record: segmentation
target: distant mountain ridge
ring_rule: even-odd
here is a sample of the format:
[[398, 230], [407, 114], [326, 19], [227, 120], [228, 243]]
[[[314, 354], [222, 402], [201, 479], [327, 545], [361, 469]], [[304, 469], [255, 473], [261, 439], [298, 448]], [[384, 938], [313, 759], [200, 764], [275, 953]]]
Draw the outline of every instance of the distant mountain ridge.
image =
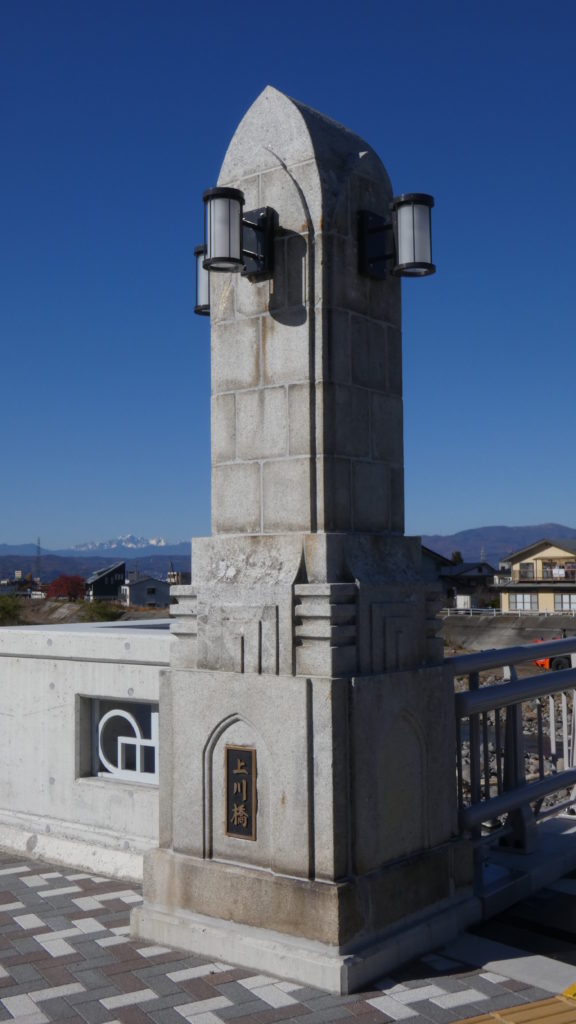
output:
[[[54, 556], [76, 558], [88, 555], [107, 559], [120, 560], [127, 558], [132, 558], [148, 557], [157, 555], [174, 556], [188, 555], [191, 549], [191, 541], [179, 541], [171, 544], [163, 538], [144, 538], [130, 534], [103, 541], [89, 541], [67, 548], [53, 550], [41, 547], [41, 557]], [[10, 545], [0, 543], [0, 556], [9, 555], [18, 555], [35, 556], [37, 550], [36, 545], [29, 543]]]
[[483, 527], [462, 531], [448, 535], [422, 535], [422, 543], [427, 547], [449, 558], [456, 551], [460, 551], [464, 561], [478, 561], [482, 557], [495, 567], [510, 554], [542, 539], [576, 539], [576, 529], [558, 523], [547, 523], [527, 526], [497, 526]]
[[11, 545], [0, 543], [0, 578], [11, 578], [16, 570], [21, 571], [23, 576], [36, 576], [38, 568], [43, 581], [48, 582], [62, 574], [87, 576], [115, 562], [126, 561], [131, 569], [159, 578], [165, 577], [170, 568], [180, 571], [191, 571], [191, 541], [168, 543], [162, 538], [146, 539], [129, 534], [115, 539], [101, 542], [88, 542], [69, 548], [56, 550], [40, 549], [40, 561], [38, 566], [37, 546], [32, 543]]

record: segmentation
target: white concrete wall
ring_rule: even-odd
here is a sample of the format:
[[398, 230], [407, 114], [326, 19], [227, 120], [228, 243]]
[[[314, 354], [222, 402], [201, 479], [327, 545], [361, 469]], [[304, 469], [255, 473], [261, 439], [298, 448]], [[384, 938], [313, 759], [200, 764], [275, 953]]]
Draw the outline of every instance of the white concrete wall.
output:
[[158, 702], [160, 672], [169, 662], [170, 630], [146, 622], [76, 626], [0, 628], [0, 846], [35, 857], [42, 857], [96, 872], [131, 878], [141, 877], [143, 852], [158, 845], [158, 786], [89, 777], [89, 717], [81, 697]]

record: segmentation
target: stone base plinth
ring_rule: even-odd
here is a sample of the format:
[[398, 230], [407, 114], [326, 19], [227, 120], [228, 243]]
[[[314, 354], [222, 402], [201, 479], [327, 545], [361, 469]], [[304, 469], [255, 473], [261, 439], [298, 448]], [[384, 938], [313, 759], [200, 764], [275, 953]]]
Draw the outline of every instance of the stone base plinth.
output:
[[358, 991], [397, 967], [454, 939], [458, 933], [481, 919], [481, 906], [477, 899], [470, 897], [445, 906], [385, 930], [378, 938], [352, 953], [344, 953], [330, 945], [284, 934], [268, 929], [246, 926], [181, 910], [172, 910], [147, 904], [134, 910], [131, 919], [133, 937], [159, 944], [187, 950], [208, 959], [229, 963], [340, 995]]
[[222, 960], [341, 994], [357, 990], [394, 967], [453, 938], [458, 931], [481, 918], [481, 908], [461, 876], [467, 874], [468, 851], [458, 842], [387, 866], [369, 876], [334, 883], [286, 877], [235, 865], [206, 861], [161, 849], [146, 856], [145, 876], [146, 902], [132, 914], [132, 934], [137, 938], [186, 949], [205, 957]]

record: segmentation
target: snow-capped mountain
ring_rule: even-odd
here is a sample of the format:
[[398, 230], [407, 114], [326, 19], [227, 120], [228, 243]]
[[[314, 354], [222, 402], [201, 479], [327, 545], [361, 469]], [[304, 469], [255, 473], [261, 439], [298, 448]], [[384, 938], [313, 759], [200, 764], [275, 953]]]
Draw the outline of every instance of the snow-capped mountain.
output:
[[131, 533], [104, 541], [89, 541], [65, 548], [55, 550], [44, 547], [38, 552], [37, 546], [31, 543], [11, 545], [0, 543], [0, 556], [25, 555], [46, 557], [52, 555], [71, 558], [103, 558], [113, 560], [136, 559], [151, 557], [189, 556], [191, 548], [191, 540], [181, 540], [169, 543], [164, 537], [143, 538]]
[[70, 557], [101, 557], [113, 560], [132, 559], [156, 555], [161, 556], [184, 555], [190, 553], [190, 541], [179, 541], [171, 543], [162, 537], [146, 538], [130, 534], [103, 541], [88, 541], [53, 553]]
[[117, 549], [142, 549], [150, 547], [160, 549], [168, 547], [165, 538], [148, 538], [138, 537], [132, 534], [128, 534], [114, 539], [110, 539], [105, 541], [91, 541], [76, 545], [70, 550], [77, 552], [91, 552], [97, 554], [103, 551], [113, 551]]

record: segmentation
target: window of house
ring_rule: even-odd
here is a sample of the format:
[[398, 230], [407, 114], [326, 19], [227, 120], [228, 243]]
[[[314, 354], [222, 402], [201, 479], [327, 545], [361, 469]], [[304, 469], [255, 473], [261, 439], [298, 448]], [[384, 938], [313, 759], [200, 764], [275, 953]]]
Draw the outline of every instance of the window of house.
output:
[[558, 579], [565, 578], [565, 564], [550, 560], [543, 562], [543, 578], [548, 579]]
[[520, 564], [519, 569], [519, 573], [520, 579], [534, 579], [534, 562], [525, 562]]
[[510, 593], [509, 598], [509, 604], [510, 610], [525, 611], [538, 611], [538, 594], [534, 593], [535, 594]]
[[148, 587], [146, 591], [147, 595], [152, 595], [156, 594], [156, 588], [154, 587]]
[[562, 612], [571, 612], [576, 611], [576, 594], [554, 594], [554, 610]]

